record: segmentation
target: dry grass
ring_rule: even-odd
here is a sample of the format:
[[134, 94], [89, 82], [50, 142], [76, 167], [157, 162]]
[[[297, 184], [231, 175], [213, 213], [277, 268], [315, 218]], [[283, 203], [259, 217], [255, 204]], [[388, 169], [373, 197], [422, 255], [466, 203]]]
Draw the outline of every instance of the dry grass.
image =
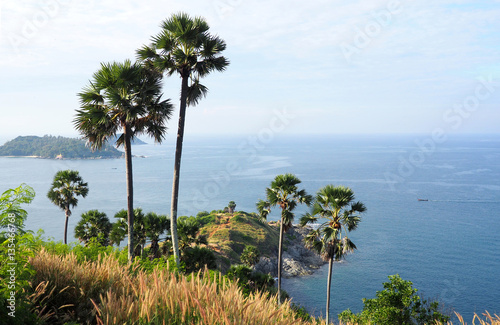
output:
[[[67, 321], [76, 321], [81, 324], [183, 324], [232, 325], [241, 324], [250, 325], [281, 324], [285, 325], [296, 324], [326, 324], [315, 320], [308, 322], [296, 318], [288, 302], [277, 307], [274, 299], [268, 299], [260, 294], [244, 297], [235, 283], [228, 282], [222, 275], [215, 279], [210, 279], [207, 273], [200, 273], [196, 276], [188, 277], [176, 275], [164, 269], [157, 269], [150, 273], [136, 270], [131, 273], [128, 267], [121, 266], [115, 258], [108, 256], [99, 259], [95, 262], [79, 263], [73, 253], [61, 257], [42, 250], [30, 261], [37, 273], [32, 285], [36, 289], [31, 298], [35, 306], [35, 312], [49, 324], [62, 324]], [[476, 315], [471, 323], [466, 323], [458, 313], [459, 324], [488, 325], [500, 325], [500, 316], [486, 313], [481, 316]]]
[[163, 269], [158, 269], [148, 273], [141, 271], [131, 273], [112, 257], [107, 256], [95, 262], [78, 263], [75, 255], [55, 256], [43, 250], [30, 260], [37, 273], [33, 286], [38, 288], [34, 301], [38, 305], [38, 314], [54, 324], [72, 320], [80, 323], [97, 324], [266, 324], [322, 324], [320, 323], [309, 323], [296, 319], [288, 302], [278, 307], [275, 302], [260, 294], [244, 297], [235, 283], [229, 282], [221, 276], [217, 279], [212, 279], [201, 273], [189, 280], [184, 276], [180, 276]]

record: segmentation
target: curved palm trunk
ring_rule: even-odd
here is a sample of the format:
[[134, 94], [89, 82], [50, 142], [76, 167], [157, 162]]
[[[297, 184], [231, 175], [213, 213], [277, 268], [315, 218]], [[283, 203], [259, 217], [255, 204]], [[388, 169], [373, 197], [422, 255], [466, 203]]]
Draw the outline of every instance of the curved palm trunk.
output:
[[70, 210], [69, 209], [65, 209], [65, 222], [64, 239], [64, 244], [67, 244], [67, 233], [69, 218], [71, 214]]
[[171, 203], [171, 231], [173, 251], [177, 265], [180, 261], [179, 250], [179, 243], [177, 231], [177, 214], [178, 204], [179, 184], [181, 160], [185, 121], [187, 93], [188, 89], [188, 80], [189, 74], [183, 73], [182, 75], [181, 96], [177, 138], [174, 164], [174, 168]]
[[283, 218], [281, 218], [280, 227], [279, 247], [278, 258], [278, 304], [282, 305], [281, 304], [281, 283], [282, 263], [282, 259], [283, 239], [284, 230], [283, 227]]
[[128, 257], [131, 262], [134, 255], [133, 231], [134, 225], [133, 195], [133, 184], [132, 161], [131, 148], [130, 131], [128, 127], [124, 127], [124, 136], [125, 140], [124, 144], [126, 163], [126, 175], [127, 197], [127, 211], [128, 233]]
[[327, 283], [327, 293], [326, 312], [326, 324], [329, 324], [329, 318], [330, 298], [331, 282], [332, 274], [333, 256], [331, 256], [329, 262], [328, 278]]

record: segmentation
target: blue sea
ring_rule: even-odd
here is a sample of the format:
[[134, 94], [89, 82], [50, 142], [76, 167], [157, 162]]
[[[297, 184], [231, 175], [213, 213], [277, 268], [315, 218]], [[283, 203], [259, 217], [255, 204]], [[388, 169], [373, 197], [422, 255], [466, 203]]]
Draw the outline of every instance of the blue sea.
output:
[[[277, 174], [292, 173], [301, 178], [303, 187], [312, 195], [325, 184], [345, 185], [353, 188], [357, 199], [366, 204], [367, 210], [358, 229], [350, 235], [358, 249], [344, 261], [334, 265], [333, 271], [331, 311], [335, 314], [348, 308], [357, 313], [363, 308], [362, 298], [373, 298], [389, 275], [398, 274], [405, 280], [410, 280], [424, 297], [440, 300], [448, 309], [458, 311], [470, 323], [474, 313], [500, 313], [500, 135], [451, 136], [434, 138], [430, 135], [378, 136], [346, 135], [306, 136], [284, 136], [263, 133], [255, 136], [239, 137], [214, 137], [186, 136], [182, 163], [179, 206], [179, 215], [196, 215], [197, 211], [223, 209], [231, 199], [237, 203], [237, 209], [254, 213], [256, 202], [265, 195], [265, 189]], [[51, 160], [27, 158], [0, 158], [0, 192], [26, 182], [36, 190], [37, 196], [28, 209], [27, 228], [34, 230], [43, 229], [46, 235], [62, 241], [65, 215], [45, 197], [54, 175], [60, 169], [76, 169], [89, 184], [90, 194], [80, 201], [70, 220], [68, 239], [73, 237], [73, 230], [82, 212], [93, 208], [106, 212], [111, 219], [117, 211], [126, 207], [125, 164], [124, 159], [102, 160]], [[135, 206], [147, 211], [169, 214], [175, 138], [168, 138], [164, 144], [133, 146], [134, 192]], [[316, 315], [325, 315], [327, 269], [323, 266], [314, 275], [284, 280], [283, 285], [294, 301]], [[277, 220], [280, 212], [274, 209], [268, 219]], [[296, 214], [296, 221], [307, 208], [299, 207]]]

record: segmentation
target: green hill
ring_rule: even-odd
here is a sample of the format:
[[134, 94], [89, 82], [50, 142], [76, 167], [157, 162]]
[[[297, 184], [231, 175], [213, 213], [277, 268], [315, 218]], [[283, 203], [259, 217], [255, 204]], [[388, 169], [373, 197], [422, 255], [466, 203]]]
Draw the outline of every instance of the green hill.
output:
[[33, 156], [52, 159], [58, 158], [67, 159], [86, 159], [109, 158], [120, 158], [123, 153], [106, 143], [101, 150], [93, 152], [90, 148], [86, 146], [86, 142], [80, 139], [57, 136], [45, 136], [41, 137], [35, 136], [20, 136], [12, 140], [7, 142], [2, 146], [0, 146], [0, 156], [13, 156], [17, 157], [26, 156]]
[[233, 213], [215, 213], [199, 218], [203, 225], [199, 233], [207, 237], [209, 247], [215, 251], [219, 260], [219, 266], [228, 267], [232, 264], [241, 264], [240, 256], [246, 246], [256, 246], [263, 256], [271, 257], [276, 255], [278, 246], [279, 236], [279, 231], [278, 227], [270, 225], [266, 222], [261, 222], [255, 213], [250, 214], [242, 211]]

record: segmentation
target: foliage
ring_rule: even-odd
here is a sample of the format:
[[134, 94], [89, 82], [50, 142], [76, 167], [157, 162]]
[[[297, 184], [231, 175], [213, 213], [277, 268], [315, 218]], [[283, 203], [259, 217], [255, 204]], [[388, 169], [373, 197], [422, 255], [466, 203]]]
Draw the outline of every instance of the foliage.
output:
[[446, 323], [450, 317], [443, 314], [439, 311], [439, 303], [436, 301], [430, 301], [423, 299], [416, 294], [418, 290], [412, 287], [412, 282], [401, 279], [398, 274], [389, 276], [389, 282], [382, 283], [385, 290], [376, 292], [376, 298], [370, 299], [363, 299], [364, 307], [362, 313], [354, 314], [348, 309], [339, 314], [339, 319], [345, 322], [353, 322], [359, 324], [378, 324], [382, 325], [405, 324], [432, 324], [436, 322], [441, 322]]
[[253, 265], [257, 264], [260, 258], [260, 253], [258, 249], [254, 246], [246, 246], [243, 251], [240, 258], [241, 258], [242, 263], [247, 266], [252, 267]]
[[77, 159], [108, 158], [118, 158], [122, 156], [122, 152], [107, 144], [102, 147], [99, 151], [93, 151], [88, 148], [85, 141], [80, 139], [46, 135], [42, 137], [34, 136], [20, 136], [0, 146], [0, 156], [36, 156], [42, 158], [49, 158], [53, 159], [59, 156], [66, 159]]
[[136, 266], [133, 273], [129, 267], [121, 264], [111, 256], [105, 256], [95, 261], [79, 262], [73, 253], [62, 256], [55, 255], [43, 250], [32, 258], [32, 263], [37, 272], [34, 282], [38, 292], [35, 304], [39, 306], [39, 315], [51, 324], [62, 324], [66, 322], [82, 323], [125, 324], [240, 324], [320, 324], [316, 321], [310, 322], [296, 320], [295, 313], [288, 302], [279, 307], [260, 293], [252, 294], [245, 297], [235, 283], [228, 282], [220, 273], [207, 272], [187, 277], [179, 275], [161, 267], [145, 271]]
[[27, 204], [31, 203], [35, 196], [35, 191], [29, 186], [23, 183], [18, 188], [6, 190], [0, 197], [0, 229], [7, 228], [9, 231], [13, 228], [22, 233], [24, 232], [24, 223], [28, 215], [26, 211], [21, 208], [21, 204]]
[[101, 212], [97, 210], [91, 210], [82, 214], [81, 219], [78, 223], [75, 228], [75, 237], [79, 239], [83, 243], [87, 244], [91, 238], [95, 238], [101, 245], [105, 246], [109, 244], [109, 234], [112, 228], [112, 225], [105, 213]]
[[194, 106], [207, 94], [208, 88], [201, 84], [199, 80], [214, 71], [223, 72], [230, 62], [220, 53], [226, 49], [226, 43], [217, 36], [213, 36], [208, 32], [209, 26], [203, 18], [199, 17], [193, 18], [185, 13], [177, 13], [162, 22], [160, 33], [152, 38], [152, 44], [141, 48], [137, 52], [138, 57], [147, 68], [162, 73], [166, 72], [168, 75], [179, 74], [181, 82], [179, 119], [175, 154], [171, 207], [171, 233], [173, 253], [178, 263], [180, 258], [177, 225], [177, 217], [182, 147], [183, 141], [187, 106]]
[[194, 246], [196, 247], [190, 247], [183, 250], [181, 258], [181, 262], [183, 262], [185, 266], [185, 272], [188, 273], [196, 272], [205, 268], [212, 269], [216, 269], [217, 265], [215, 255], [213, 251], [205, 247]]
[[71, 209], [78, 205], [78, 196], [86, 197], [89, 191], [87, 183], [83, 181], [78, 171], [70, 170], [61, 170], [56, 173], [50, 189], [47, 194], [49, 200], [64, 211], [66, 215], [64, 233], [64, 243], [67, 244], [67, 237], [68, 219], [71, 215]]
[[[281, 292], [282, 257], [283, 247], [283, 235], [288, 229], [292, 227], [292, 222], [294, 218], [294, 214], [293, 211], [298, 204], [304, 203], [309, 206], [312, 200], [312, 196], [308, 195], [304, 189], [299, 190], [298, 186], [296, 186], [302, 182], [295, 175], [287, 173], [282, 175], [277, 175], [266, 190], [266, 200], [259, 200], [256, 205], [261, 219], [266, 219], [268, 215], [271, 211], [271, 207], [278, 206], [281, 208], [280, 226], [280, 234], [278, 248], [278, 292]], [[278, 303], [281, 303], [281, 296], [278, 296]]]
[[186, 217], [182, 216], [184, 217], [179, 217], [177, 224], [179, 243], [179, 247], [180, 251], [184, 251], [193, 244], [197, 245], [202, 244], [207, 244], [206, 236], [200, 234], [200, 224], [196, 217]]
[[269, 275], [254, 271], [247, 266], [243, 265], [238, 265], [236, 266], [232, 265], [226, 274], [227, 278], [234, 281], [238, 280], [238, 286], [241, 288], [244, 295], [247, 296], [258, 291], [265, 292], [272, 294], [276, 293], [274, 286], [274, 279]]
[[35, 193], [33, 189], [25, 184], [21, 184], [19, 187], [5, 191], [0, 197], [0, 303], [0, 325], [5, 321], [9, 324], [34, 324], [34, 315], [30, 312], [29, 297], [31, 293], [29, 282], [34, 273], [33, 269], [28, 263], [28, 259], [34, 255], [31, 249], [34, 241], [33, 233], [24, 231], [24, 223], [27, 217], [27, 212], [21, 208], [21, 204], [29, 204], [35, 198]]
[[228, 211], [229, 213], [233, 213], [235, 212], [236, 204], [234, 201], [230, 201], [228, 204]]
[[241, 264], [241, 254], [246, 246], [255, 246], [263, 256], [274, 256], [277, 250], [279, 235], [277, 228], [266, 223], [261, 223], [259, 217], [255, 214], [251, 214], [244, 212], [238, 212], [237, 218], [231, 214], [210, 214], [218, 219], [206, 224], [200, 228], [200, 234], [207, 236], [207, 241], [209, 246], [214, 248], [218, 260], [218, 264], [222, 271], [227, 270], [231, 264]]
[[342, 259], [356, 248], [355, 244], [348, 237], [349, 232], [356, 229], [361, 219], [358, 214], [365, 212], [366, 208], [363, 203], [354, 201], [355, 198], [354, 193], [351, 189], [343, 186], [326, 185], [317, 192], [312, 209], [312, 213], [302, 217], [300, 223], [302, 227], [309, 223], [316, 223], [320, 217], [327, 220], [303, 238], [307, 247], [314, 250], [321, 255], [324, 260], [328, 260], [329, 264], [327, 284], [326, 317], [327, 324], [330, 320], [330, 293], [333, 261]]

